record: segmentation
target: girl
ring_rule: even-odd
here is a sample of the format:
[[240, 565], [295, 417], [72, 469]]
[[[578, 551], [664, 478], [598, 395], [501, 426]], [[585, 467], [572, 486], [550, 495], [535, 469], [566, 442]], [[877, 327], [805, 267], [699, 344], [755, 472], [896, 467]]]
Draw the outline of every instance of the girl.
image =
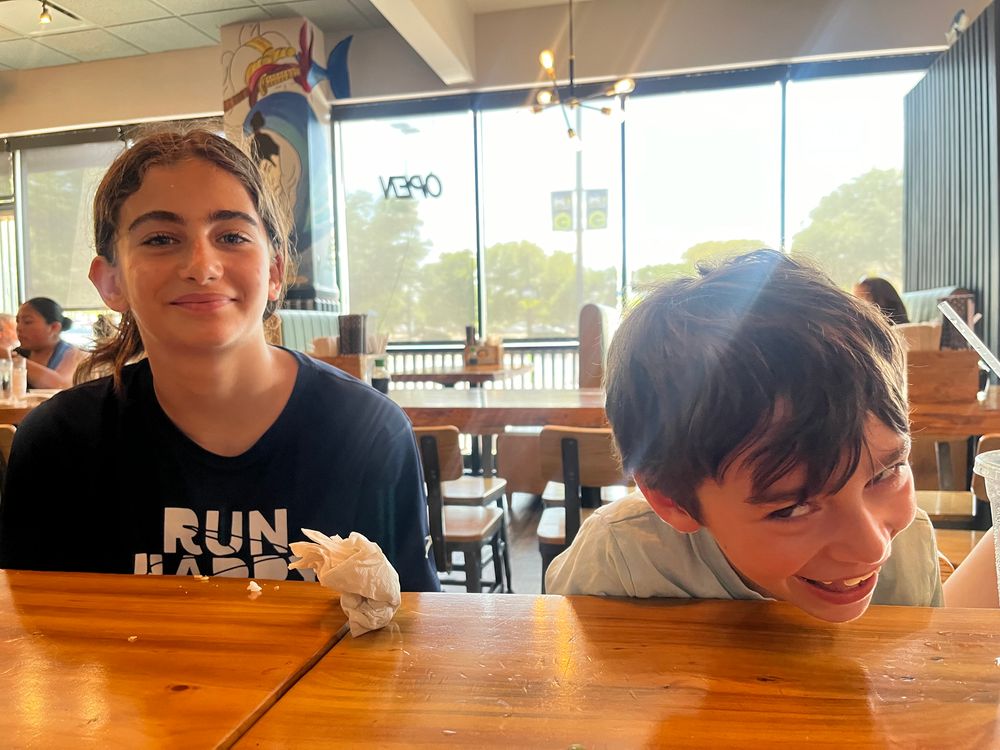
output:
[[[427, 514], [416, 446], [408, 420], [393, 402], [362, 383], [301, 354], [266, 344], [263, 324], [281, 300], [289, 261], [288, 228], [254, 163], [233, 144], [207, 131], [148, 135], [118, 157], [102, 181], [94, 201], [96, 256], [89, 275], [108, 306], [123, 316], [115, 338], [99, 346], [84, 369], [110, 368], [113, 374], [57, 395], [31, 413], [18, 430], [0, 511], [0, 567], [109, 572], [213, 574], [280, 579], [288, 577], [289, 543], [302, 538], [302, 527], [342, 536], [357, 530], [379, 544], [397, 570], [404, 590], [437, 590], [440, 584], [426, 556]], [[66, 458], [57, 476], [47, 469], [55, 453]]]
[[16, 319], [16, 334], [21, 346], [14, 351], [26, 358], [28, 386], [32, 388], [69, 388], [73, 383], [73, 375], [82, 356], [80, 351], [60, 338], [60, 334], [72, 325], [72, 320], [63, 315], [62, 307], [52, 299], [37, 296], [22, 304], [18, 311]]

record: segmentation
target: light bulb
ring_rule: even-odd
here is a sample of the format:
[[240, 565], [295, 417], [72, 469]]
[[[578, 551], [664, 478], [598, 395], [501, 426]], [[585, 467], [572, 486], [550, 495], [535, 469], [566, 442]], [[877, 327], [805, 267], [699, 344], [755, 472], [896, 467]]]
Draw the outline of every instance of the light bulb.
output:
[[568, 128], [567, 133], [571, 149], [575, 152], [581, 152], [583, 149], [583, 144], [582, 140], [578, 134], [573, 128]]
[[51, 15], [48, 9], [47, 4], [43, 2], [42, 5], [42, 10], [39, 17], [39, 23], [43, 24], [47, 24], [51, 23], [52, 19]]
[[544, 49], [539, 56], [539, 61], [542, 67], [548, 72], [553, 70], [554, 66], [554, 53], [548, 49]]
[[613, 88], [613, 92], [618, 95], [625, 95], [631, 93], [635, 88], [635, 83], [634, 79], [628, 78], [624, 78], [615, 82]]
[[537, 105], [546, 106], [552, 103], [553, 99], [553, 92], [549, 89], [544, 89], [537, 92], [536, 99]]

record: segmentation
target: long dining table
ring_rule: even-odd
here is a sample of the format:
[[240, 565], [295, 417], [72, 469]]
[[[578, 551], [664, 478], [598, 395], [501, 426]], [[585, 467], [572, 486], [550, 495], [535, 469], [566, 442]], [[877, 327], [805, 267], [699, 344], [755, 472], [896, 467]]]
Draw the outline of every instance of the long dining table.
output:
[[226, 747], [242, 734], [346, 632], [346, 618], [334, 593], [307, 582], [262, 582], [259, 596], [247, 591], [247, 579], [78, 574], [0, 570], [0, 745], [4, 747]]
[[984, 399], [958, 402], [918, 403], [910, 403], [911, 428], [914, 435], [922, 435], [937, 438], [965, 438], [971, 435], [982, 435], [992, 433], [1000, 433], [1000, 387], [990, 387]]
[[450, 389], [420, 390], [400, 389], [391, 391], [390, 396], [407, 414], [415, 426], [455, 425], [461, 432], [479, 434], [501, 431], [505, 425], [539, 425], [554, 424], [577, 427], [607, 427], [604, 391], [596, 389], [525, 390]]
[[356, 638], [345, 637], [337, 595], [313, 583], [264, 581], [261, 596], [247, 594], [247, 580], [13, 572], [0, 573], [0, 744], [6, 747], [106, 745], [112, 747], [604, 747], [996, 747], [1000, 741], [1000, 611], [875, 607], [854, 623], [830, 625], [778, 602], [629, 600], [594, 597], [403, 593], [401, 609], [385, 628]]

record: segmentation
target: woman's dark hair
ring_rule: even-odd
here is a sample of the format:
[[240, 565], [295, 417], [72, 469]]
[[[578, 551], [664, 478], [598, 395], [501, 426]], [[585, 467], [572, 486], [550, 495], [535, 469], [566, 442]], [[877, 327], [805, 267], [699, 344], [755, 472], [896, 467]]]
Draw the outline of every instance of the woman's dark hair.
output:
[[64, 315], [62, 307], [56, 302], [50, 298], [42, 297], [31, 298], [25, 303], [32, 307], [37, 313], [41, 315], [48, 324], [59, 323], [63, 332], [72, 326], [72, 320]]
[[863, 290], [870, 302], [878, 306], [894, 325], [910, 323], [904, 303], [893, 285], [888, 281], [879, 277], [867, 277], [861, 279], [855, 287]]
[[[109, 168], [97, 190], [94, 201], [94, 229], [97, 254], [114, 266], [117, 262], [115, 243], [118, 237], [120, 210], [125, 201], [140, 189], [147, 171], [153, 167], [170, 166], [189, 160], [205, 161], [235, 177], [245, 188], [264, 226], [273, 257], [281, 261], [285, 271], [278, 299], [267, 303], [263, 316], [267, 322], [280, 304], [286, 288], [286, 281], [292, 271], [291, 252], [291, 225], [287, 215], [268, 186], [257, 164], [234, 143], [205, 129], [193, 129], [188, 131], [171, 130], [156, 132], [141, 138], [119, 155]], [[75, 378], [77, 382], [111, 371], [117, 391], [121, 388], [121, 374], [124, 366], [144, 353], [144, 346], [134, 317], [130, 311], [124, 311], [114, 337], [98, 343], [92, 355], [78, 368]]]
[[761, 250], [731, 259], [714, 268], [699, 268], [700, 277], [674, 280], [655, 289], [625, 317], [611, 344], [607, 380], [607, 412], [625, 470], [670, 498], [696, 520], [702, 519], [697, 489], [706, 479], [719, 480], [738, 459], [750, 470], [755, 490], [763, 489], [801, 466], [805, 470], [805, 492], [812, 494], [841, 488], [856, 469], [866, 448], [865, 427], [870, 415], [901, 435], [909, 432], [908, 412], [903, 389], [903, 356], [901, 346], [884, 316], [871, 305], [839, 289], [820, 271], [775, 251]]

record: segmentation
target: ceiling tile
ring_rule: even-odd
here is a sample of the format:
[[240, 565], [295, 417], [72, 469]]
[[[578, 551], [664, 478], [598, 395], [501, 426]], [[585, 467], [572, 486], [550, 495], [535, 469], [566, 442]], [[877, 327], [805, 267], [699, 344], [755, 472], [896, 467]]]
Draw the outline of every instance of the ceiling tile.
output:
[[255, 5], [254, 0], [155, 0], [159, 4], [178, 15], [234, 9]]
[[21, 35], [30, 36], [41, 35], [49, 33], [59, 33], [72, 30], [85, 28], [91, 25], [83, 21], [74, 19], [54, 9], [50, 11], [52, 21], [48, 24], [39, 24], [39, 17], [41, 10], [41, 4], [36, 0], [8, 0], [0, 3], [0, 24], [6, 28], [17, 32]]
[[74, 58], [46, 47], [33, 40], [23, 39], [17, 40], [0, 42], [0, 63], [15, 69], [24, 69], [59, 65], [77, 62]]
[[113, 34], [148, 52], [157, 52], [213, 45], [215, 41], [209, 36], [198, 31], [191, 26], [176, 18], [164, 19], [112, 27], [108, 28]]
[[309, 19], [324, 31], [339, 30], [361, 30], [371, 28], [373, 24], [349, 2], [345, 0], [300, 0], [278, 4], [271, 4], [266, 7], [271, 16], [284, 18], [301, 16]]
[[7, 29], [0, 26], [0, 41], [11, 39], [19, 38], [20, 36], [18, 33]]
[[262, 8], [254, 6], [250, 8], [184, 15], [184, 20], [188, 23], [195, 26], [204, 33], [209, 35], [216, 41], [220, 41], [219, 29], [223, 26], [235, 23], [264, 20], [272, 18]]
[[150, 0], [57, 0], [57, 4], [91, 23], [103, 26], [117, 25], [169, 17], [171, 13]]
[[142, 54], [144, 51], [100, 29], [92, 29], [83, 31], [57, 35], [50, 35], [38, 40], [46, 46], [85, 61], [123, 57]]

